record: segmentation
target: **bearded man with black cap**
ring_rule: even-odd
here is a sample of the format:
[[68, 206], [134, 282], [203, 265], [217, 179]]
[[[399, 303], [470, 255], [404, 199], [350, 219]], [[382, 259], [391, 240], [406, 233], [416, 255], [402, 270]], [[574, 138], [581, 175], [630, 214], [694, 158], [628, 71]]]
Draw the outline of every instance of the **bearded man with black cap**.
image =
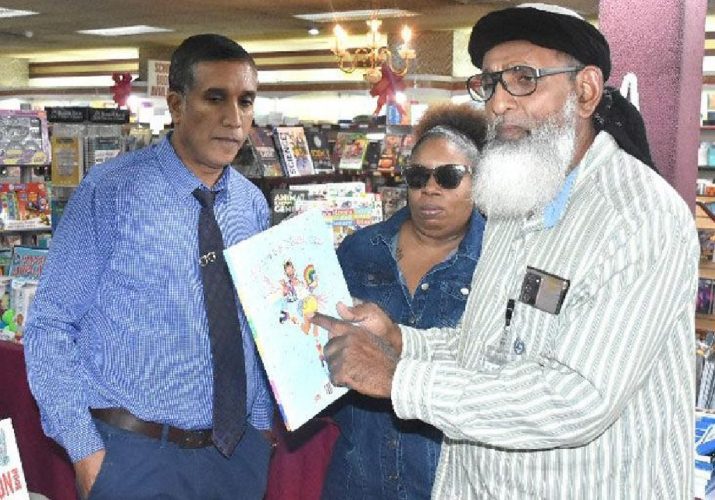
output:
[[474, 182], [474, 202], [488, 217], [481, 258], [472, 281], [472, 290], [459, 328], [420, 331], [390, 323], [378, 307], [368, 304], [339, 309], [343, 321], [320, 315], [315, 322], [330, 328], [333, 338], [325, 349], [334, 382], [377, 397], [390, 397], [397, 417], [423, 420], [445, 432], [433, 498], [632, 499], [637, 498], [692, 499], [694, 307], [699, 249], [692, 214], [681, 198], [653, 168], [640, 113], [619, 94], [603, 85], [611, 70], [608, 44], [600, 32], [572, 11], [539, 3], [492, 12], [474, 26], [469, 45], [471, 60], [483, 72], [467, 81], [470, 95], [484, 102], [491, 125], [491, 140], [477, 166]]

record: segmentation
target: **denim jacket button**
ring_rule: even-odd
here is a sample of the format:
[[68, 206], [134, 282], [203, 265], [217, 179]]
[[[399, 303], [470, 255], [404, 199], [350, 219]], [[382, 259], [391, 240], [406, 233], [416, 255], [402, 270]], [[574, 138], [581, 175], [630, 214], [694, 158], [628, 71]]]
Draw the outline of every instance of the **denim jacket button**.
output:
[[428, 290], [429, 286], [429, 283], [424, 283], [419, 287], [424, 291]]
[[465, 296], [467, 296], [469, 293], [470, 292], [469, 288], [465, 287], [464, 287], [460, 289], [461, 294]]

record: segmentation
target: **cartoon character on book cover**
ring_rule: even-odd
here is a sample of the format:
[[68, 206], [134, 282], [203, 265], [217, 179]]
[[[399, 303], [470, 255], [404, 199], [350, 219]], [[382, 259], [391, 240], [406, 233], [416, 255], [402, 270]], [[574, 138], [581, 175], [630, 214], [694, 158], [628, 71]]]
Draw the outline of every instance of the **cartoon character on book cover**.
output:
[[352, 302], [333, 248], [331, 231], [326, 225], [319, 210], [312, 210], [301, 214], [233, 246], [225, 251], [226, 259], [239, 295], [240, 300], [287, 428], [293, 431], [347, 391], [331, 385], [323, 348], [328, 340], [327, 332], [311, 323], [310, 318], [318, 311], [334, 314], [338, 300], [348, 304]]

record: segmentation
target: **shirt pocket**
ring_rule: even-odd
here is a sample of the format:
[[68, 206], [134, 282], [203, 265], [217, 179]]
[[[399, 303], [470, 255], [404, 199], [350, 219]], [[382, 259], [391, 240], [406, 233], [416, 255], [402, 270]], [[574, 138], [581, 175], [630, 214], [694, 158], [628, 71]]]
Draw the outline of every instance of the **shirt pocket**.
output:
[[507, 353], [515, 359], [540, 357], [544, 355], [549, 355], [553, 350], [552, 340], [555, 336], [560, 323], [560, 314], [564, 313], [563, 308], [559, 315], [546, 312], [517, 300], [515, 306], [508, 332], [506, 345]]
[[359, 288], [354, 295], [361, 299], [376, 303], [384, 308], [390, 301], [398, 285], [394, 275], [380, 270], [368, 270], [358, 275], [356, 280], [359, 284]]

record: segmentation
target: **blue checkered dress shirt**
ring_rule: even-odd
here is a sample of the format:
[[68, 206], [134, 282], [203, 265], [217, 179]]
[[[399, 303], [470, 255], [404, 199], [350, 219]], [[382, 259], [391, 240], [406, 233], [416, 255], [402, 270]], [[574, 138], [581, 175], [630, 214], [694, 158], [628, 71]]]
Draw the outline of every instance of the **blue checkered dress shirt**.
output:
[[[177, 156], [168, 138], [158, 144], [93, 167], [71, 199], [55, 234], [25, 332], [26, 361], [31, 389], [39, 404], [44, 431], [66, 448], [74, 462], [104, 447], [87, 408], [122, 407], [144, 420], [170, 424], [187, 430], [212, 427], [212, 369], [207, 319], [203, 301], [197, 234], [200, 204], [190, 193], [201, 184]], [[231, 168], [227, 168], [214, 189], [221, 189], [214, 208], [227, 247], [267, 228], [269, 213], [265, 198], [253, 184]], [[245, 316], [239, 306], [247, 379], [247, 419], [256, 428], [265, 429], [271, 426], [273, 405]]]

